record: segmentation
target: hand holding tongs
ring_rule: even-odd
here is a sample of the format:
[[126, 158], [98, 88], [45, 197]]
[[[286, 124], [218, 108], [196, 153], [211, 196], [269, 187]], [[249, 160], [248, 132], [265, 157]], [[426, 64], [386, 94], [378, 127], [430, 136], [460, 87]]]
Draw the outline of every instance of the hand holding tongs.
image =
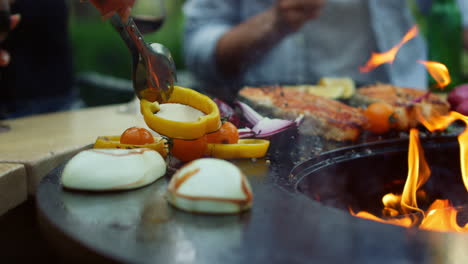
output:
[[166, 47], [158, 43], [146, 43], [132, 18], [128, 19], [127, 23], [123, 23], [119, 15], [114, 15], [111, 19], [111, 23], [119, 33], [129, 49], [132, 55], [132, 72], [133, 84], [136, 95], [141, 99], [145, 99], [151, 101], [166, 102], [170, 97], [174, 87], [174, 82], [177, 81], [175, 64], [169, 51]]

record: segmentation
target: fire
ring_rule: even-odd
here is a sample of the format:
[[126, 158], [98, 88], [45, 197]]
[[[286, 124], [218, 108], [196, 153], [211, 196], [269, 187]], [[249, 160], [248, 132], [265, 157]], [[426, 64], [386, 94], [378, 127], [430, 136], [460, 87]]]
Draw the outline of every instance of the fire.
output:
[[[410, 130], [408, 157], [408, 172], [402, 195], [389, 193], [383, 196], [382, 201], [384, 207], [382, 211], [382, 215], [387, 218], [380, 218], [368, 212], [362, 211], [355, 214], [350, 208], [350, 213], [355, 216], [384, 223], [399, 225], [407, 227], [417, 226], [422, 229], [426, 229], [438, 231], [445, 231], [468, 232], [468, 222], [462, 227], [457, 224], [457, 217], [458, 211], [452, 206], [448, 200], [435, 200], [426, 212], [419, 208], [417, 203], [419, 195], [426, 195], [420, 188], [426, 183], [430, 176], [431, 172], [424, 156], [424, 151], [421, 145], [419, 137], [419, 132], [416, 128]], [[442, 130], [446, 128], [453, 122], [457, 120], [462, 120], [465, 124], [465, 130], [459, 135], [458, 140], [460, 147], [460, 159], [462, 179], [467, 192], [468, 190], [468, 117], [456, 112], [451, 112], [445, 116], [433, 116], [430, 120], [426, 120], [420, 112], [420, 108], [415, 108], [416, 119], [430, 131]], [[399, 49], [408, 41], [415, 37], [418, 33], [418, 29], [415, 25], [408, 32], [400, 42], [389, 51], [382, 53], [373, 53], [371, 57], [365, 66], [360, 68], [360, 72], [369, 72], [384, 63], [392, 63], [394, 60]], [[437, 83], [437, 87], [441, 89], [450, 84], [451, 80], [449, 72], [446, 66], [438, 62], [430, 61], [417, 61], [425, 66], [430, 74]], [[425, 98], [428, 93], [420, 99]]]
[[405, 213], [410, 213], [414, 210], [424, 214], [424, 212], [418, 208], [417, 202], [417, 198], [416, 193], [424, 184], [429, 179], [431, 172], [427, 163], [425, 159], [424, 152], [421, 145], [419, 138], [417, 129], [410, 129], [410, 136], [408, 158], [408, 171], [407, 180], [404, 186], [401, 203], [402, 207], [402, 211]]
[[418, 27], [415, 25], [408, 31], [399, 43], [389, 50], [383, 53], [379, 53], [373, 52], [370, 59], [367, 62], [365, 66], [359, 67], [360, 72], [366, 73], [370, 72], [379, 66], [385, 63], [393, 63], [399, 50], [404, 44], [418, 35], [419, 31]]
[[[383, 215], [390, 218], [386, 219], [380, 218], [367, 212], [361, 212], [355, 213], [350, 209], [351, 215], [384, 223], [399, 225], [407, 227], [417, 226], [422, 229], [447, 232], [447, 231], [464, 232], [468, 232], [468, 222], [463, 226], [459, 226], [457, 222], [457, 217], [458, 211], [452, 206], [448, 200], [436, 199], [426, 212], [418, 207], [417, 200], [420, 189], [430, 177], [431, 172], [424, 156], [424, 151], [421, 145], [419, 137], [419, 133], [417, 129], [410, 129], [408, 157], [408, 173], [406, 182], [403, 191], [402, 195], [392, 194], [386, 194], [382, 199], [384, 206]], [[434, 117], [429, 120], [425, 120], [420, 113], [417, 113], [418, 120], [431, 132], [444, 129], [449, 125], [456, 120], [462, 120], [466, 125], [465, 130], [459, 135], [458, 140], [460, 147], [460, 158], [462, 179], [466, 189], [468, 192], [468, 117], [452, 111], [446, 116], [438, 116]]]
[[451, 111], [448, 116], [435, 116], [430, 119], [432, 120], [425, 120], [420, 113], [417, 113], [418, 119], [427, 129], [431, 132], [444, 129], [453, 122], [457, 120], [463, 121], [465, 124], [465, 130], [458, 136], [458, 140], [460, 147], [460, 155], [462, 178], [466, 189], [468, 190], [468, 143], [468, 116], [465, 116], [455, 111]]
[[450, 85], [451, 80], [449, 72], [447, 68], [444, 64], [438, 62], [432, 61], [424, 61], [418, 60], [418, 62], [426, 66], [427, 69], [429, 73], [434, 79], [437, 83], [437, 88], [442, 89], [448, 85], [449, 83]]
[[436, 200], [428, 209], [427, 217], [421, 222], [420, 228], [430, 230], [447, 232], [449, 231], [464, 232], [468, 232], [468, 223], [464, 227], [460, 227], [457, 222], [457, 209], [453, 208], [448, 200]]
[[[468, 150], [468, 116], [465, 116], [457, 112], [452, 111], [446, 116], [435, 116], [430, 119], [432, 120], [425, 120], [419, 112], [418, 115], [418, 120], [431, 132], [444, 129], [453, 122], [457, 120], [463, 121], [465, 124], [465, 130], [458, 136], [458, 140], [460, 148], [460, 159], [462, 179], [467, 192], [468, 190], [468, 168], [467, 164]], [[468, 232], [468, 222], [464, 227], [460, 227], [457, 223], [456, 218], [457, 214], [457, 210], [451, 206], [450, 202], [446, 200], [437, 200], [429, 207], [427, 216], [421, 223], [420, 228], [429, 229], [439, 231], [445, 231]]]

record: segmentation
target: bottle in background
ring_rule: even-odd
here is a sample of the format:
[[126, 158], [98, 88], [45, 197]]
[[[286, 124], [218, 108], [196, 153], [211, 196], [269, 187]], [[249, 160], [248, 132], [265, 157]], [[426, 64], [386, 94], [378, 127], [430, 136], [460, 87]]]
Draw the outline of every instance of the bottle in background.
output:
[[[445, 64], [447, 67], [451, 76], [452, 81], [450, 85], [445, 88], [442, 92], [449, 92], [462, 81], [462, 68], [463, 33], [461, 13], [456, 0], [432, 0], [432, 4], [426, 20], [427, 24], [427, 40], [429, 51], [428, 58], [432, 61], [436, 61]], [[430, 76], [430, 89], [436, 92], [441, 92], [441, 89], [435, 88], [435, 82]]]
[[146, 34], [153, 33], [157, 31], [162, 27], [165, 20], [166, 16], [165, 0], [138, 0], [133, 7], [131, 14], [138, 28], [142, 34]]

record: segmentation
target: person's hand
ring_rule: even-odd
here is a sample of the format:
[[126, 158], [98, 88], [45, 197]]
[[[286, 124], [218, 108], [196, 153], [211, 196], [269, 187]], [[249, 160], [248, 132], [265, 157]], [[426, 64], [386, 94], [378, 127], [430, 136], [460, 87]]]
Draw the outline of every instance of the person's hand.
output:
[[317, 18], [320, 14], [320, 12], [324, 5], [327, 0], [278, 0], [273, 8], [277, 19], [276, 23], [279, 28], [288, 32], [294, 32], [300, 29], [304, 23], [310, 20]]
[[[10, 61], [10, 57], [9, 53], [5, 50], [1, 49], [1, 42], [3, 42], [7, 36], [7, 32], [1, 32], [0, 35], [0, 67], [2, 67], [8, 65]], [[11, 30], [15, 28], [18, 24], [20, 21], [21, 16], [19, 14], [15, 14], [15, 15], [10, 16], [10, 28]]]
[[90, 0], [90, 1], [101, 13], [104, 19], [110, 18], [112, 16], [117, 12], [125, 23], [130, 15], [131, 9], [134, 4], [136, 0]]

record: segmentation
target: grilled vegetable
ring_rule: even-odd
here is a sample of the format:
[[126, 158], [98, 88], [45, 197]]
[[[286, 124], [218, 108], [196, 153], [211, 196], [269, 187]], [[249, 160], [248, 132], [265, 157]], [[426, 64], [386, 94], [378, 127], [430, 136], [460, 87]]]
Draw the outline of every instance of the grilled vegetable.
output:
[[452, 109], [464, 115], [468, 115], [468, 84], [462, 84], [464, 85], [457, 86], [454, 90], [450, 92], [448, 96], [448, 100], [450, 104]]
[[157, 102], [153, 103], [143, 99], [140, 102], [141, 112], [147, 125], [153, 130], [166, 137], [188, 140], [197, 139], [204, 136], [208, 133], [217, 131], [221, 126], [220, 114], [217, 106], [210, 98], [191, 89], [175, 86], [174, 90], [168, 103], [180, 104], [192, 107], [199, 110], [205, 114], [205, 115], [198, 118], [198, 120], [192, 122], [171, 120], [157, 115], [161, 108]]

